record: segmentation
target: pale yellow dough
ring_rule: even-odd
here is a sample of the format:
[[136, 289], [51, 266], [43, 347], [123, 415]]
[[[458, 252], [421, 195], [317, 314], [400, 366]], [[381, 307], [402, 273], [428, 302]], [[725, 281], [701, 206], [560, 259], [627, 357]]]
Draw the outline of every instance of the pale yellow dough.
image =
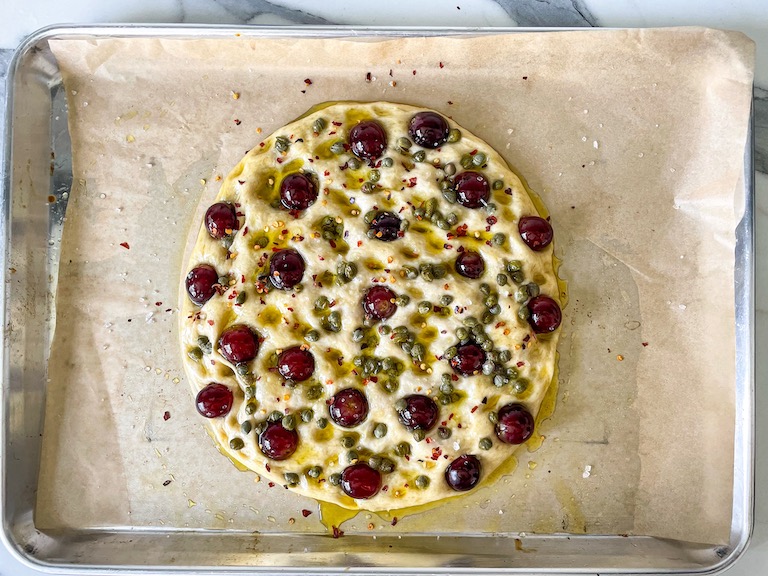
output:
[[[525, 188], [500, 155], [481, 140], [449, 119], [450, 127], [461, 129], [461, 140], [426, 152], [426, 161], [410, 164], [410, 157], [397, 150], [396, 141], [407, 134], [408, 120], [421, 109], [401, 104], [347, 102], [322, 107], [276, 131], [249, 152], [224, 181], [216, 200], [234, 203], [242, 215], [230, 252], [202, 226], [184, 273], [200, 263], [212, 264], [220, 275], [232, 278], [228, 289], [199, 308], [188, 299], [181, 280], [181, 351], [193, 395], [213, 381], [225, 384], [234, 391], [234, 405], [227, 416], [203, 420], [222, 453], [279, 485], [286, 484], [284, 473], [297, 473], [301, 482], [290, 489], [313, 498], [347, 507], [379, 511], [424, 504], [458, 494], [445, 483], [444, 473], [451, 460], [465, 453], [479, 457], [484, 479], [507, 460], [517, 447], [499, 442], [488, 414], [511, 402], [520, 402], [535, 416], [554, 375], [558, 333], [535, 337], [527, 322], [518, 318], [517, 284], [498, 285], [495, 278], [509, 260], [521, 260], [526, 282], [536, 282], [542, 293], [560, 301], [551, 245], [536, 253], [523, 244], [517, 229], [519, 217], [539, 214]], [[499, 296], [502, 311], [486, 328], [497, 349], [508, 349], [521, 378], [529, 382], [526, 392], [516, 395], [511, 384], [497, 389], [490, 376], [478, 374], [453, 383], [463, 398], [441, 408], [438, 426], [445, 422], [453, 434], [442, 440], [434, 429], [419, 443], [399, 421], [394, 406], [397, 399], [416, 392], [438, 399], [441, 374], [452, 372], [447, 361], [436, 359], [457, 342], [455, 331], [469, 315], [481, 318], [485, 309], [479, 285], [486, 281]], [[350, 335], [364, 320], [361, 299], [366, 288], [380, 282], [411, 298], [385, 323], [392, 327], [406, 325], [428, 344], [427, 362], [417, 366], [387, 335], [365, 354], [400, 358], [407, 367], [393, 395], [353, 372], [352, 359], [362, 352]], [[321, 430], [315, 420], [329, 415], [326, 402], [336, 391], [352, 386], [364, 390], [371, 408], [366, 420], [351, 431], [359, 435], [358, 452], [388, 456], [396, 465], [394, 472], [382, 474], [385, 488], [369, 500], [353, 500], [327, 479], [349, 465], [340, 438], [350, 432], [332, 424]], [[486, 232], [488, 213], [485, 209], [468, 209], [443, 199], [438, 183], [445, 177], [441, 167], [451, 161], [461, 173], [460, 158], [476, 149], [487, 156], [486, 165], [477, 169], [491, 182], [502, 179], [504, 188], [490, 192], [497, 222]], [[385, 129], [390, 143], [384, 155], [394, 160], [393, 168], [380, 167], [380, 190], [366, 195], [360, 189], [372, 169], [364, 162], [359, 170], [341, 169], [352, 153], [333, 154], [330, 150], [360, 119], [376, 119]], [[300, 443], [292, 458], [276, 463], [261, 453], [255, 433], [242, 434], [242, 421], [262, 422], [273, 409], [296, 415]], [[255, 284], [258, 259], [275, 247], [294, 247], [307, 262], [301, 290], [258, 293]], [[264, 337], [258, 356], [250, 365], [256, 381], [237, 375], [216, 349], [220, 332], [234, 324], [247, 324]], [[283, 175], [298, 171], [313, 172], [319, 183], [319, 199], [298, 218], [273, 206]], [[299, 344], [307, 344], [317, 360], [313, 379], [294, 388], [286, 387], [277, 372], [269, 370], [275, 351]], [[405, 237], [391, 243], [368, 239], [364, 215], [374, 207], [395, 212], [411, 223]], [[438, 199], [438, 209], [445, 215], [453, 211], [467, 228], [467, 236], [456, 238], [456, 225], [448, 232], [415, 217], [412, 209], [432, 198]], [[453, 266], [460, 245], [482, 252], [487, 267], [483, 278], [472, 281], [455, 274]], [[342, 217], [349, 250], [343, 257], [316, 233], [316, 222], [326, 215]], [[445, 262], [450, 272], [442, 281], [408, 280], [400, 273], [404, 265]], [[326, 332], [312, 306], [321, 293], [333, 301], [344, 325], [340, 333]], [[334, 272], [341, 259], [357, 263], [358, 275], [347, 285], [324, 281], [322, 289], [313, 285], [312, 277]], [[418, 317], [417, 304], [426, 299], [436, 305], [445, 293], [454, 296], [450, 314]], [[212, 353], [197, 361], [188, 356], [202, 334], [214, 344]], [[247, 416], [245, 389], [252, 382], [259, 409]], [[319, 382], [326, 392], [319, 400], [307, 400], [303, 391]], [[412, 451], [409, 461], [393, 453], [395, 445], [409, 441]], [[293, 142], [285, 153], [275, 150], [275, 138], [283, 135]], [[301, 423], [298, 412], [305, 407], [314, 409], [313, 422]], [[375, 423], [386, 423], [389, 432], [381, 439], [372, 434]], [[321, 333], [318, 342], [308, 343], [302, 337], [311, 327]], [[485, 243], [499, 231], [507, 236], [502, 247]], [[432, 480], [426, 490], [415, 487], [416, 476], [426, 475]], [[319, 134], [313, 133], [313, 121], [322, 117], [328, 126]], [[324, 470], [318, 479], [310, 478], [305, 471], [318, 464]], [[255, 246], [257, 237], [267, 235], [272, 243], [265, 250]], [[248, 292], [244, 305], [236, 305], [233, 293]], [[238, 437], [245, 443], [241, 450], [232, 450], [229, 442]], [[477, 446], [484, 437], [494, 441], [489, 451]], [[406, 256], [408, 250], [419, 255], [415, 260]], [[414, 144], [409, 153], [422, 149]]]

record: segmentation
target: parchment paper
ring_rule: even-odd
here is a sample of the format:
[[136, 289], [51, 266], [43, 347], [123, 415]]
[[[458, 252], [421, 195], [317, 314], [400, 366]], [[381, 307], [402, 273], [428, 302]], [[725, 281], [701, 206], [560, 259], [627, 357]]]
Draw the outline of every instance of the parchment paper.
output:
[[519, 451], [520, 466], [493, 486], [434, 510], [402, 519], [396, 527], [364, 513], [344, 529], [442, 532], [506, 531], [641, 534], [714, 544], [728, 542], [731, 513], [734, 415], [734, 230], [744, 207], [739, 188], [751, 95], [753, 44], [741, 34], [700, 29], [526, 33], [472, 38], [417, 38], [386, 41], [253, 38], [53, 40], [67, 90], [75, 172], [63, 237], [36, 523], [40, 527], [153, 526], [271, 531], [321, 531], [313, 502], [238, 471], [216, 452], [195, 411], [177, 353], [177, 290], [190, 224], [196, 232], [202, 213], [226, 174], [259, 139], [321, 101], [346, 99], [398, 101], [438, 109], [488, 141], [525, 177], [550, 209], [570, 296], [563, 327], [557, 411], [539, 430], [546, 438], [538, 452]]

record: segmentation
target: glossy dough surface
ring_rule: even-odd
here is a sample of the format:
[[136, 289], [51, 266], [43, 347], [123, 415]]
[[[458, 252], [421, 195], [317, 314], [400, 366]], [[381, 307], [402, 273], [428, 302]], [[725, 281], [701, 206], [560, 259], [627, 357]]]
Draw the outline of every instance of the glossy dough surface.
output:
[[[202, 418], [223, 453], [271, 481], [305, 495], [346, 507], [379, 511], [419, 505], [462, 493], [449, 486], [445, 471], [458, 458], [471, 454], [479, 464], [479, 485], [512, 455], [517, 445], [500, 441], [495, 423], [503, 406], [518, 404], [535, 417], [554, 374], [558, 331], [535, 333], [527, 305], [538, 292], [559, 302], [551, 243], [535, 252], [521, 238], [519, 219], [539, 215], [524, 186], [499, 155], [484, 142], [446, 117], [452, 139], [436, 148], [418, 146], [409, 132], [409, 120], [423, 109], [400, 104], [348, 102], [320, 107], [275, 132], [250, 151], [223, 182], [216, 202], [229, 202], [236, 212], [237, 226], [212, 234], [204, 221], [183, 275], [204, 263], [214, 268], [218, 281], [213, 296], [200, 307], [191, 301], [182, 278], [181, 352], [194, 397], [213, 382], [224, 385], [232, 394], [231, 406], [215, 405], [224, 415]], [[297, 251], [306, 265], [299, 286], [278, 290], [269, 277], [270, 258], [286, 247]], [[225, 357], [220, 338], [225, 329], [243, 324], [259, 337], [256, 358], [238, 365]], [[386, 134], [386, 149], [375, 159], [357, 159], [349, 142], [350, 130], [367, 120], [375, 120]], [[305, 173], [316, 188], [318, 198], [305, 210], [289, 210], [281, 203], [280, 184], [293, 173]], [[452, 189], [467, 170], [481, 174], [489, 186], [489, 198], [476, 208], [462, 207]], [[277, 364], [278, 353], [296, 346], [312, 355], [314, 367], [306, 381], [287, 380]], [[296, 450], [282, 460], [266, 457], [258, 433], [278, 426], [295, 432]], [[362, 298], [372, 286], [387, 286], [397, 297], [377, 309], [391, 315], [383, 320], [367, 317]], [[482, 368], [465, 377], [456, 369], [461, 335], [485, 355]], [[395, 239], [387, 241], [368, 229], [381, 211], [393, 213], [403, 222]], [[468, 278], [456, 272], [456, 259], [470, 251], [479, 253], [485, 268], [480, 279]], [[361, 395], [341, 391], [351, 388], [359, 391], [369, 407], [361, 422], [342, 418]], [[437, 410], [436, 418], [429, 418], [430, 401], [403, 401], [413, 395], [430, 398]], [[350, 482], [357, 486], [360, 499], [344, 493]]]

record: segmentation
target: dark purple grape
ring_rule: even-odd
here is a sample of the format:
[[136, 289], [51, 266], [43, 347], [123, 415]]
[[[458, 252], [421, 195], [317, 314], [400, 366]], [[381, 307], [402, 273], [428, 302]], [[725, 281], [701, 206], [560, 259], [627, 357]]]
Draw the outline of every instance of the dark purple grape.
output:
[[455, 491], [468, 491], [475, 487], [479, 482], [481, 473], [481, 466], [480, 462], [476, 456], [467, 454], [457, 457], [446, 469], [445, 474], [445, 479], [448, 485]]
[[414, 394], [404, 398], [405, 403], [405, 407], [398, 411], [398, 416], [401, 423], [410, 430], [422, 430], [427, 431], [432, 429], [437, 422], [439, 415], [439, 410], [437, 404], [428, 396]]
[[329, 413], [332, 420], [338, 425], [346, 428], [350, 428], [356, 426], [364, 421], [368, 415], [369, 407], [368, 402], [365, 396], [360, 390], [353, 388], [347, 388], [336, 393], [331, 400], [329, 407]]
[[458, 255], [455, 262], [455, 268], [458, 274], [467, 278], [474, 279], [480, 278], [483, 274], [485, 270], [485, 263], [481, 254], [474, 251], [466, 250]]
[[316, 200], [318, 196], [317, 188], [313, 180], [308, 176], [302, 173], [292, 173], [283, 178], [280, 188], [280, 196], [282, 205], [289, 210], [305, 210], [311, 206]]
[[470, 376], [478, 373], [482, 370], [482, 366], [486, 360], [486, 353], [478, 344], [471, 342], [458, 345], [456, 354], [450, 360], [451, 366], [455, 372], [464, 376]]
[[382, 126], [377, 122], [373, 120], [366, 120], [359, 123], [350, 130], [349, 135], [349, 144], [352, 151], [355, 155], [362, 159], [369, 160], [374, 160], [382, 156], [387, 146], [387, 136]]
[[434, 112], [428, 111], [416, 113], [409, 122], [409, 133], [415, 143], [420, 146], [427, 148], [437, 148], [446, 142], [448, 138], [450, 130], [448, 123], [442, 116]]
[[299, 253], [293, 249], [283, 249], [273, 254], [270, 261], [269, 272], [269, 276], [272, 283], [277, 289], [288, 290], [301, 282], [305, 269], [305, 264], [303, 259]]
[[397, 311], [397, 305], [395, 302], [396, 294], [386, 286], [376, 285], [368, 289], [363, 298], [363, 306], [366, 316], [372, 318], [379, 320], [390, 318]]
[[550, 244], [553, 238], [553, 230], [549, 222], [543, 218], [536, 216], [531, 216], [520, 218], [518, 226], [519, 232], [525, 244], [535, 251], [540, 251]]
[[215, 269], [211, 265], [203, 264], [194, 268], [188, 273], [185, 283], [187, 292], [190, 299], [193, 303], [199, 306], [203, 306], [206, 302], [216, 294], [216, 286], [218, 282], [218, 275]]
[[547, 296], [541, 295], [530, 299], [527, 306], [530, 313], [528, 321], [535, 333], [541, 334], [552, 332], [558, 328], [561, 322], [562, 316], [561, 309], [557, 302]]
[[206, 212], [205, 217], [205, 221], [206, 227], [210, 236], [215, 239], [219, 239], [229, 235], [238, 229], [238, 220], [234, 206], [227, 202], [219, 202], [210, 206]]
[[259, 447], [263, 454], [269, 458], [275, 460], [284, 460], [288, 458], [296, 451], [299, 439], [296, 431], [286, 429], [280, 421], [269, 423], [267, 427], [259, 436], [258, 441]]
[[223, 384], [217, 383], [210, 383], [206, 387], [199, 391], [196, 397], [196, 406], [199, 413], [208, 418], [213, 418], [226, 415], [230, 410], [233, 404], [233, 394], [229, 387]]
[[379, 491], [381, 487], [381, 475], [379, 471], [372, 468], [366, 463], [359, 462], [345, 468], [341, 475], [341, 489], [349, 496], [356, 499], [368, 499], [376, 495]]
[[379, 212], [373, 219], [369, 227], [369, 231], [373, 231], [373, 238], [387, 242], [393, 241], [399, 238], [401, 219], [395, 214], [391, 212]]
[[486, 204], [490, 196], [490, 187], [485, 177], [478, 173], [473, 171], [466, 171], [457, 175], [454, 181], [454, 189], [456, 193], [458, 203], [468, 208], [478, 208]]
[[534, 429], [534, 418], [522, 405], [513, 403], [503, 406], [498, 412], [498, 421], [495, 428], [496, 436], [503, 442], [509, 444], [521, 444], [530, 438]]
[[256, 357], [259, 349], [259, 343], [258, 336], [248, 327], [244, 325], [237, 325], [227, 328], [221, 335], [218, 341], [218, 345], [221, 355], [227, 360], [233, 364], [248, 362]]
[[311, 377], [315, 368], [315, 362], [313, 354], [307, 349], [301, 346], [296, 346], [283, 350], [278, 356], [278, 360], [277, 365], [278, 371], [284, 378], [299, 382], [304, 381]]

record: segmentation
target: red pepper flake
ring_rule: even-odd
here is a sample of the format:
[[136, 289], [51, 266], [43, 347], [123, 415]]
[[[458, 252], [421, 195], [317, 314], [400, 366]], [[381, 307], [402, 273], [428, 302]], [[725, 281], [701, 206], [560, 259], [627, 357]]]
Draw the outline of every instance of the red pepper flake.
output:
[[498, 221], [498, 220], [495, 216], [491, 215], [486, 220], [486, 221], [490, 227], [491, 226], [495, 225]]
[[521, 367], [525, 365], [525, 362], [523, 361], [518, 361], [516, 364], [517, 367]]
[[365, 78], [366, 82], [369, 83], [372, 81], [372, 76], [371, 72], [367, 72]]
[[645, 347], [646, 347], [650, 344], [647, 342], [642, 342], [642, 346]]
[[270, 481], [268, 484], [268, 487], [271, 488], [275, 486], [275, 483]]
[[478, 408], [478, 406], [476, 405], [471, 409], [471, 413], [474, 413]]
[[460, 423], [458, 423], [457, 426], [457, 428], [461, 429], [462, 428], [462, 424]]
[[283, 163], [283, 159], [279, 157], [276, 160], [278, 164], [282, 164]]
[[363, 243], [360, 239], [357, 243], [358, 248], [359, 247], [363, 245]]
[[155, 302], [155, 305], [159, 307], [160, 306], [162, 305], [162, 302]]
[[265, 145], [265, 144], [266, 143], [262, 142], [258, 145], [263, 148]]
[[468, 226], [467, 224], [463, 224], [459, 226], [458, 226], [456, 230], [456, 233], [457, 237], [462, 237], [467, 235]]
[[450, 250], [454, 247], [450, 244], [446, 243], [444, 243], [444, 249], [449, 250]]
[[241, 123], [242, 122], [238, 119], [234, 119], [235, 126], [236, 125], [240, 125]]
[[247, 234], [249, 230], [248, 226], [245, 226], [243, 230], [243, 236], [247, 235]]
[[450, 413], [448, 420], [450, 421], [451, 420], [454, 418], [454, 413]]
[[333, 538], [337, 539], [343, 536], [344, 536], [344, 532], [341, 529], [334, 525], [333, 527], [332, 525], [333, 534]]
[[408, 187], [415, 187], [417, 183], [417, 177], [413, 177], [408, 180], [407, 188]]
[[311, 511], [307, 509], [302, 509], [301, 512], [303, 516], [305, 518], [312, 514], [312, 511]]
[[215, 325], [214, 324], [214, 320], [207, 320], [207, 323], [211, 326]]
[[270, 468], [269, 464], [265, 464], [265, 469], [266, 467], [267, 472], [271, 472], [271, 466]]
[[332, 123], [333, 125], [338, 127], [342, 126], [342, 122], [334, 121], [332, 121]]
[[448, 106], [449, 105], [452, 105], [453, 103], [453, 101], [449, 101], [451, 100], [447, 101]]
[[394, 516], [391, 522], [391, 526], [395, 526], [398, 522], [398, 518]]
[[124, 242], [120, 243], [120, 246], [126, 249], [130, 249], [128, 242]]
[[304, 81], [305, 85], [310, 86], [308, 85], [312, 85], [312, 83], [311, 79], [307, 78]]
[[324, 176], [328, 177], [329, 175], [330, 177], [330, 171], [326, 170], [324, 172]]
[[440, 69], [444, 68], [444, 65], [442, 61], [440, 62], [439, 63], [439, 68], [442, 68]]
[[165, 411], [163, 417], [164, 421], [166, 421], [170, 419], [171, 417], [171, 415], [169, 411]]
[[440, 447], [436, 447], [432, 449], [432, 453], [431, 458], [433, 460], [438, 460], [441, 455], [442, 455], [442, 451]]

